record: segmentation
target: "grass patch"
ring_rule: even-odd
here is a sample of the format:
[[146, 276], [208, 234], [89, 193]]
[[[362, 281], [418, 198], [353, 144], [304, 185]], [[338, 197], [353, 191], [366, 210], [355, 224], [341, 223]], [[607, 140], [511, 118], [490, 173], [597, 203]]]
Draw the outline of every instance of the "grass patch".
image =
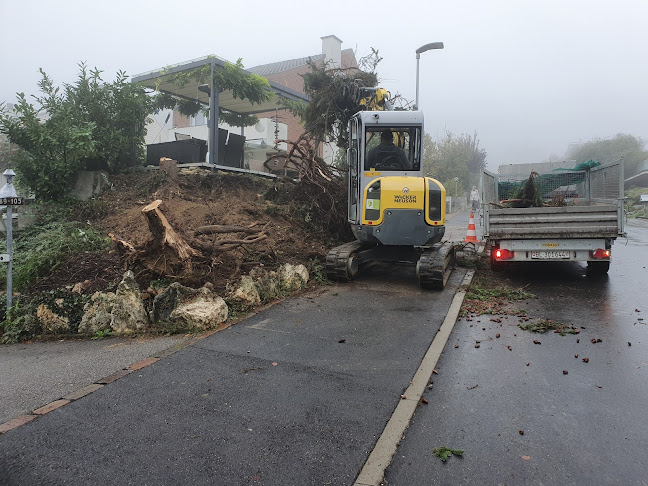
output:
[[560, 322], [549, 319], [540, 319], [533, 322], [526, 323], [519, 325], [520, 329], [538, 333], [545, 333], [550, 330], [563, 336], [567, 334], [578, 334], [580, 330], [572, 326], [568, 326]]
[[90, 300], [90, 296], [73, 293], [69, 288], [60, 288], [55, 290], [46, 291], [30, 297], [23, 295], [16, 296], [10, 312], [6, 313], [6, 302], [0, 305], [0, 344], [9, 344], [36, 337], [43, 332], [41, 325], [36, 317], [38, 307], [42, 304], [46, 305], [51, 311], [57, 315], [68, 319], [68, 328], [64, 334], [77, 335], [78, 328], [82, 318], [85, 304]]
[[311, 282], [315, 282], [316, 285], [332, 285], [332, 282], [327, 278], [326, 273], [326, 264], [316, 259], [310, 259], [306, 266], [308, 270]]
[[97, 331], [93, 337], [91, 337], [91, 340], [101, 340], [111, 335], [113, 331], [111, 330], [113, 329], [107, 329], [105, 330], [101, 330]]
[[[60, 221], [47, 223], [41, 226], [35, 225], [22, 231], [15, 240], [13, 255], [14, 260], [13, 275], [14, 290], [25, 291], [39, 278], [52, 273], [71, 255], [78, 255], [84, 252], [98, 250], [108, 247], [110, 243], [109, 239], [101, 235], [91, 227], [76, 222]], [[6, 281], [6, 265], [0, 268], [0, 282]], [[0, 244], [1, 250], [5, 250], [4, 245]], [[0, 286], [4, 289], [5, 285], [0, 283]]]

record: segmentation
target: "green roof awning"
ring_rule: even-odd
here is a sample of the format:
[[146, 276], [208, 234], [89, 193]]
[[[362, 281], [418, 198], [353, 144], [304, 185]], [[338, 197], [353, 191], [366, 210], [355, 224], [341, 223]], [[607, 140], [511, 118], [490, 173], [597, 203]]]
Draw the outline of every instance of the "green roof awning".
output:
[[[185, 62], [134, 76], [132, 82], [142, 84], [147, 87], [182, 98], [198, 101], [209, 106], [209, 97], [207, 93], [198, 90], [199, 82], [191, 80], [184, 86], [180, 88], [174, 84], [164, 81], [165, 76], [182, 72], [189, 72], [197, 68], [213, 64], [215, 69], [223, 69], [227, 61], [215, 56], [206, 56], [206, 57]], [[286, 98], [293, 101], [301, 101], [308, 102], [309, 98], [304, 94], [291, 89], [269, 80], [270, 89], [275, 95], [271, 100], [258, 104], [245, 99], [234, 98], [232, 90], [221, 91], [218, 98], [219, 106], [224, 109], [241, 115], [250, 114], [255, 114], [286, 108], [280, 104], [280, 97]]]

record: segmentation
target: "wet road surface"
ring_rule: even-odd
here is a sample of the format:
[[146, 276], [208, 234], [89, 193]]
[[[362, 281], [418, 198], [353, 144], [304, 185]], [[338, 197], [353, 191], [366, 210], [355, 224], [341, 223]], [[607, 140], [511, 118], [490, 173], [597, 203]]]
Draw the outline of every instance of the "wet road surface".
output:
[[269, 485], [352, 484], [441, 325], [465, 270], [454, 271], [445, 292], [420, 291], [412, 267], [377, 265], [353, 283], [328, 288], [320, 295], [308, 295], [288, 300], [121, 379], [85, 397], [0, 436], [0, 485], [88, 485], [265, 484]]
[[[427, 393], [428, 405], [419, 407], [385, 479], [386, 485], [444, 484], [515, 485], [519, 484], [558, 485], [648, 485], [648, 463], [645, 459], [648, 440], [648, 222], [630, 221], [627, 228], [629, 240], [619, 239], [613, 247], [613, 260], [608, 277], [589, 279], [582, 264], [557, 263], [540, 267], [533, 264], [522, 264], [504, 272], [511, 286], [527, 288], [538, 297], [515, 304], [533, 317], [551, 319], [580, 328], [580, 334], [563, 336], [553, 333], [537, 334], [519, 329], [520, 318], [505, 316], [500, 324], [485, 315], [471, 321], [459, 320], [438, 365], [433, 388]], [[462, 458], [452, 457], [445, 463], [433, 455], [433, 449], [440, 446], [466, 450]]]
[[180, 335], [175, 336], [127, 338], [114, 338], [99, 340], [65, 340], [45, 342], [22, 343], [0, 346], [0, 424], [18, 416], [30, 413], [34, 410], [62, 397], [143, 359], [153, 356], [159, 356], [171, 349], [189, 344], [193, 339]]

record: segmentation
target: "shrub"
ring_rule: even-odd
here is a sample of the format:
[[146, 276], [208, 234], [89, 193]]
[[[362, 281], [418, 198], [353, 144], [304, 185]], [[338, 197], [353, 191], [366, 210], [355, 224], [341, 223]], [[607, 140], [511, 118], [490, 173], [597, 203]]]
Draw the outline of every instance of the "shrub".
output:
[[[15, 168], [23, 184], [35, 192], [40, 200], [59, 200], [66, 195], [80, 170], [106, 170], [114, 174], [128, 167], [142, 164], [145, 157], [144, 139], [146, 121], [152, 106], [152, 102], [142, 86], [128, 82], [128, 76], [120, 71], [112, 84], [102, 80], [100, 71], [96, 69], [89, 71], [85, 64], [81, 63], [78, 78], [74, 84], [64, 84], [63, 90], [55, 86], [51, 78], [41, 69], [42, 78], [39, 84], [41, 95], [34, 98], [41, 105], [37, 108], [27, 102], [24, 94], [19, 92], [14, 114], [0, 111], [0, 133], [5, 133], [11, 141], [24, 150], [14, 157]], [[45, 112], [47, 116], [43, 119], [40, 112]]]
[[[109, 245], [109, 239], [100, 235], [96, 230], [76, 222], [66, 222], [56, 221], [47, 223], [42, 226], [33, 226], [21, 232], [19, 238], [14, 239], [13, 264], [13, 286], [15, 291], [24, 291], [40, 277], [53, 272], [64, 262], [67, 257], [84, 252], [102, 249]], [[6, 289], [6, 266], [1, 266], [0, 271], [0, 286]]]

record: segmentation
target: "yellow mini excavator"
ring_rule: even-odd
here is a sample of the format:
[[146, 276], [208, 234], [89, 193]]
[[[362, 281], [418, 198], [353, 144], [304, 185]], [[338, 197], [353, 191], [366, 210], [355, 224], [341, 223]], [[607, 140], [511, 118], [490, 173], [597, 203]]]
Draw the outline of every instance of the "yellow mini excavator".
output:
[[357, 240], [332, 249], [327, 255], [326, 268], [328, 278], [348, 282], [367, 264], [375, 261], [416, 263], [416, 274], [421, 287], [442, 290], [445, 286], [455, 261], [454, 247], [451, 242], [442, 242], [445, 230], [446, 204], [446, 190], [440, 182], [422, 174], [423, 113], [419, 111], [391, 111], [387, 92], [379, 88], [363, 104], [372, 111], [359, 111], [349, 121], [349, 146], [347, 158], [349, 172], [348, 193], [348, 219]]

